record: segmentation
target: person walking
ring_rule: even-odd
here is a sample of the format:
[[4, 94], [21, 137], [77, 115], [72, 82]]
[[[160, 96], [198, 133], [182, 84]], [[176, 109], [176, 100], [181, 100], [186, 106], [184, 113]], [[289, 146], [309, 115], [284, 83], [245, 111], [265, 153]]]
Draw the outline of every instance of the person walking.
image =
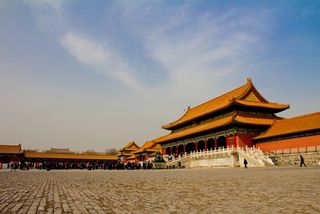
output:
[[246, 159], [244, 159], [244, 168], [248, 168], [247, 165], [248, 163]]
[[302, 155], [300, 155], [300, 166], [301, 168], [303, 164], [306, 168], [306, 164], [304, 163], [304, 159]]

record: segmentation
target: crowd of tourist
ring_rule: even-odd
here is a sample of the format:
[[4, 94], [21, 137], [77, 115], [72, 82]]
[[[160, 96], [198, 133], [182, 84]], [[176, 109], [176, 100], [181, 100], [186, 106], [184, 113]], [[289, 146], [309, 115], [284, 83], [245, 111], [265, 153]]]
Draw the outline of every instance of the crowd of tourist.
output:
[[22, 162], [18, 161], [12, 161], [6, 165], [0, 164], [0, 169], [5, 168], [12, 170], [10, 171], [23, 170], [36, 169], [41, 170], [62, 169], [67, 170], [71, 169], [90, 170], [95, 170], [99, 169], [108, 170], [140, 170], [145, 169], [143, 170], [153, 169], [153, 161], [149, 161], [139, 162], [130, 162], [124, 163], [117, 161], [77, 161], [79, 162], [74, 161], [70, 162], [71, 161], [48, 161], [30, 162], [26, 161]]

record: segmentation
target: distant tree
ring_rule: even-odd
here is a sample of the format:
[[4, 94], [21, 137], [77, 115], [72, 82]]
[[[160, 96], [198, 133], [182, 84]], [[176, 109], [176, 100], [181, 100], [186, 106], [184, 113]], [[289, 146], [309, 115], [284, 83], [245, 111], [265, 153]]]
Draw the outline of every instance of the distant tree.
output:
[[83, 153], [92, 154], [96, 154], [97, 152], [95, 150], [91, 149], [88, 150], [83, 152]]
[[29, 152], [38, 152], [38, 150], [36, 149], [24, 149], [24, 151]]
[[115, 148], [110, 148], [112, 149], [106, 149], [106, 153], [111, 154], [115, 154], [119, 153], [119, 150]]

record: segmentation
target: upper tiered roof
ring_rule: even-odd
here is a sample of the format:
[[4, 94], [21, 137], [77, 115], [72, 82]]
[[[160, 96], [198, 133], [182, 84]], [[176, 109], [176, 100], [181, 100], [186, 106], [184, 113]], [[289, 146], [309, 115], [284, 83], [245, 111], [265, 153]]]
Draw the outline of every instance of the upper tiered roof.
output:
[[313, 113], [296, 117], [282, 120], [275, 120], [271, 127], [264, 133], [255, 138], [255, 140], [258, 140], [270, 138], [287, 135], [301, 133], [308, 131], [320, 130], [320, 112], [315, 112], [317, 113]]
[[124, 151], [135, 151], [139, 149], [139, 146], [133, 141], [131, 142], [130, 142], [120, 150], [121, 152]]
[[162, 128], [170, 130], [174, 129], [174, 128], [191, 121], [222, 109], [224, 109], [234, 104], [246, 106], [264, 108], [272, 110], [274, 112], [278, 112], [289, 108], [289, 105], [283, 104], [272, 103], [266, 100], [257, 90], [253, 84], [250, 78], [248, 78], [246, 84], [227, 93], [208, 101], [193, 108], [188, 108], [187, 112], [179, 119], [176, 121], [163, 126]]

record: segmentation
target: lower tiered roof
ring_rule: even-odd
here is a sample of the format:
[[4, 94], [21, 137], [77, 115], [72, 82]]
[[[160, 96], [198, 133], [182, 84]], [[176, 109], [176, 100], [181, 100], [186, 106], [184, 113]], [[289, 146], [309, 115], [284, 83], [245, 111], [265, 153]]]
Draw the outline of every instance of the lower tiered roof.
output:
[[231, 115], [218, 119], [205, 123], [194, 126], [191, 127], [180, 131], [174, 132], [156, 139], [155, 138], [155, 142], [160, 144], [170, 140], [175, 140], [180, 138], [185, 137], [203, 132], [216, 129], [221, 127], [226, 126], [232, 123], [243, 124], [265, 126], [269, 126], [274, 122], [275, 118], [264, 118], [249, 116], [243, 115], [239, 115], [235, 113], [231, 114]]

